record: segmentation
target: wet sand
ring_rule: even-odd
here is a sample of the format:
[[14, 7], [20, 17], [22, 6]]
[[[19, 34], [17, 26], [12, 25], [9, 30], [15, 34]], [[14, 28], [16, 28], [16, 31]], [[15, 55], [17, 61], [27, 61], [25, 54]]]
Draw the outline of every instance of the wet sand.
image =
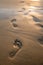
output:
[[[43, 65], [43, 21], [41, 22], [38, 18], [36, 18], [36, 16], [33, 15], [33, 16], [28, 13], [28, 14], [24, 15], [25, 12], [28, 11], [27, 10], [24, 12], [24, 11], [23, 12], [22, 11], [20, 12], [20, 10], [19, 9], [21, 8], [15, 10], [17, 11], [16, 13], [16, 15], [12, 15], [12, 13], [7, 15], [7, 13], [13, 12], [11, 10], [10, 12], [6, 12], [6, 14], [5, 17], [4, 17], [4, 14], [1, 14], [3, 17], [1, 17], [1, 19], [0, 19], [0, 65]], [[20, 49], [19, 46], [17, 44], [21, 44], [22, 43], [22, 47]], [[17, 39], [19, 40], [19, 43], [17, 41], [15, 46], [15, 41]], [[18, 10], [19, 10], [19, 13]], [[38, 19], [36, 20], [36, 19]], [[22, 42], [20, 43], [20, 42]], [[17, 12], [18, 12], [18, 13]], [[6, 16], [7, 16], [7, 17]], [[4, 18], [3, 17], [4, 17]], [[41, 26], [42, 25], [42, 26]], [[16, 46], [17, 45], [17, 46]]]

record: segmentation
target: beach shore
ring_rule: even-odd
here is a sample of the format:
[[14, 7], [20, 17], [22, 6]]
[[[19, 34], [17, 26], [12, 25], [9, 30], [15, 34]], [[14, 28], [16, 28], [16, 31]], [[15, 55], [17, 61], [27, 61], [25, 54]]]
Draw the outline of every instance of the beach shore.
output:
[[[0, 65], [43, 65], [43, 21], [40, 20], [40, 17], [41, 15], [37, 13], [36, 12], [31, 15], [32, 12], [29, 12], [28, 14], [28, 9], [27, 11], [28, 7], [26, 6], [27, 9], [26, 10], [25, 10], [22, 5], [20, 8], [19, 6], [17, 10], [17, 8], [14, 9], [10, 8], [11, 9], [6, 8], [8, 9], [4, 8], [0, 9], [1, 14], [0, 12], [1, 16], [0, 14]], [[17, 44], [22, 43], [21, 47], [18, 46], [20, 45], [15, 46], [17, 45], [13, 45], [15, 44], [15, 40], [18, 40], [19, 42], [20, 43], [16, 42]], [[12, 54], [13, 57], [11, 57]]]

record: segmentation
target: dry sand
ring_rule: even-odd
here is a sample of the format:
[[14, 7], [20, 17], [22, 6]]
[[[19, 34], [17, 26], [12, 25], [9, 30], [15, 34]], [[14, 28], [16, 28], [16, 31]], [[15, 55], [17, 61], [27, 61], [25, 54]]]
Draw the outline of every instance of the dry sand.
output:
[[[19, 13], [16, 12], [17, 15], [16, 16], [11, 14], [12, 15], [9, 14], [7, 15], [7, 13], [11, 13], [9, 12], [8, 11], [5, 16], [6, 16], [8, 17], [3, 17], [5, 18], [1, 17], [0, 20], [0, 65], [43, 65], [43, 20], [41, 23], [41, 20], [35, 16], [33, 15], [35, 14], [31, 15], [29, 13], [25, 15], [24, 13], [26, 12], [17, 12]], [[9, 54], [11, 51], [15, 50], [15, 48], [14, 44], [13, 44], [15, 40], [15, 39], [19, 39], [22, 43], [22, 47], [17, 51], [13, 57], [10, 57]], [[15, 10], [17, 11], [21, 8], [19, 7], [19, 8]], [[16, 47], [17, 50], [19, 48], [17, 47]], [[3, 13], [2, 16], [4, 16], [4, 15]], [[41, 15], [36, 15], [39, 16]], [[17, 20], [12, 20], [15, 19]]]

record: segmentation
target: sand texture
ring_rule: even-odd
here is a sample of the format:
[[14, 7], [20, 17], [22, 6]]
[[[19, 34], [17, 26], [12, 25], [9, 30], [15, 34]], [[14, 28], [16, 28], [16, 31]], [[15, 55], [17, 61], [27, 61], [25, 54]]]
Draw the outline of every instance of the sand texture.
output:
[[[31, 11], [29, 10], [29, 6], [27, 4], [28, 3], [28, 0], [27, 0], [27, 2], [23, 0], [23, 1], [19, 1], [19, 0], [16, 1], [16, 0], [14, 0], [13, 1], [11, 0], [11, 2], [13, 2], [13, 5], [11, 5], [11, 3], [10, 3], [10, 5], [8, 5], [9, 4], [8, 1], [5, 1], [3, 0], [3, 2], [5, 2], [8, 3], [8, 4], [5, 4], [5, 5], [2, 3], [2, 1], [0, 1], [1, 3], [3, 4], [3, 5], [0, 4], [1, 6], [0, 6], [0, 65], [43, 65], [43, 21], [40, 19], [41, 14], [38, 13], [34, 11]], [[9, 1], [10, 2], [10, 0]], [[23, 3], [25, 3], [23, 4]], [[5, 5], [7, 5], [5, 6]], [[15, 6], [17, 6], [15, 7]], [[4, 7], [6, 7], [4, 8]], [[4, 6], [3, 5], [4, 5]], [[8, 6], [7, 6], [8, 5]], [[9, 6], [9, 7], [8, 6]], [[10, 6], [11, 6], [11, 7]], [[1, 8], [2, 7], [2, 8]], [[34, 12], [34, 13], [33, 13]]]

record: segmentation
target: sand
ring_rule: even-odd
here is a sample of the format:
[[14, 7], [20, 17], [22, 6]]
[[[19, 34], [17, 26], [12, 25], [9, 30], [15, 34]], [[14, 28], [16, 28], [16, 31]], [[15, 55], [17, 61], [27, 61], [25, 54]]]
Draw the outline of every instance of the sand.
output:
[[[0, 65], [43, 65], [43, 21], [39, 20], [41, 19], [37, 17], [38, 16], [40, 16], [40, 14], [36, 14], [38, 15], [36, 16], [35, 17], [34, 12], [32, 15], [30, 14], [31, 12], [28, 13], [28, 10], [22, 11], [24, 10], [21, 11], [21, 8], [24, 6], [19, 7], [14, 9], [11, 8], [7, 10], [5, 10], [6, 8], [3, 10], [5, 11], [2, 10], [3, 13], [4, 12], [3, 14], [1, 14], [0, 19]], [[18, 39], [22, 44], [21, 48], [20, 49], [18, 45], [14, 46], [16, 45], [14, 44], [16, 39]], [[10, 12], [14, 11], [12, 12], [16, 11], [17, 12], [13, 14]], [[28, 8], [28, 7], [26, 4], [27, 10]], [[4, 14], [6, 12], [5, 16]], [[17, 43], [19, 44], [18, 41]]]

